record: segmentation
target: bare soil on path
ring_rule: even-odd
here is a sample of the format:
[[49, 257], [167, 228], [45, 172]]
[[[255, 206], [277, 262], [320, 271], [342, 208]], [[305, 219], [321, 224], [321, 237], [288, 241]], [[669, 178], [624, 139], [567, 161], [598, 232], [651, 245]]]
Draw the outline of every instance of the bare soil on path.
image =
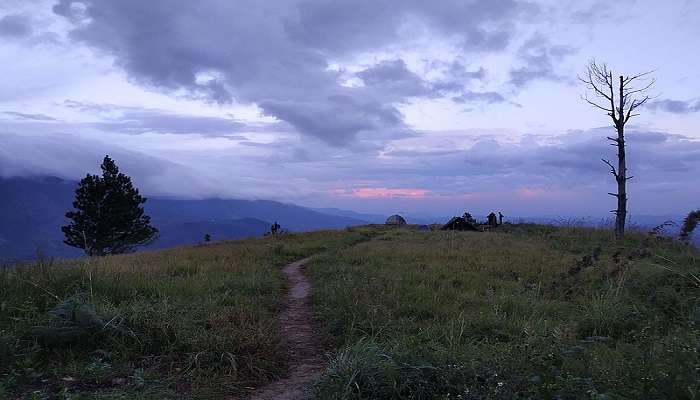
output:
[[294, 400], [303, 399], [311, 383], [320, 373], [323, 367], [322, 350], [319, 338], [313, 326], [310, 301], [311, 286], [304, 274], [304, 267], [311, 258], [306, 258], [287, 265], [282, 270], [286, 278], [289, 290], [285, 304], [285, 308], [279, 317], [279, 324], [286, 346], [289, 365], [288, 373], [282, 378], [258, 389], [251, 396], [250, 400]]

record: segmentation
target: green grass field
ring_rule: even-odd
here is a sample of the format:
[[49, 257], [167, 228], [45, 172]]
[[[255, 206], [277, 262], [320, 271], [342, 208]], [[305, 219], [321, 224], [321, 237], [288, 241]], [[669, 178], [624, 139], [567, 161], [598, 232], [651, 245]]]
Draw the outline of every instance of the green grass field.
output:
[[340, 231], [299, 234], [72, 262], [46, 262], [0, 271], [0, 398], [118, 399], [221, 398], [224, 394], [243, 395], [284, 373], [286, 365], [274, 318], [283, 305], [285, 285], [279, 268], [287, 262], [316, 254], [306, 271], [313, 285], [313, 309], [327, 351], [328, 367], [311, 391], [316, 399], [499, 399], [522, 398], [581, 399], [700, 399], [700, 252], [677, 243], [641, 234], [631, 234], [623, 244], [613, 243], [610, 232], [582, 228], [512, 225], [493, 232], [429, 232], [381, 227], [361, 227]]
[[224, 394], [240, 394], [276, 377], [286, 369], [274, 320], [285, 290], [280, 267], [294, 260], [368, 239], [364, 233], [316, 232], [303, 235], [258, 239], [70, 262], [44, 262], [0, 271], [0, 398], [119, 399], [219, 398]]

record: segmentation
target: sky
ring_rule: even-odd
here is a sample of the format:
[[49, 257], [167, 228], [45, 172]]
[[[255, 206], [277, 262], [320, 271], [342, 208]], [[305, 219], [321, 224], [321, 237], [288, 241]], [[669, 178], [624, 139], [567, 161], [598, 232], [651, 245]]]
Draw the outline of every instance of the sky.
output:
[[630, 214], [681, 214], [700, 205], [700, 0], [544, 1], [496, 0], [291, 0], [287, 1], [177, 0], [1, 0], [0, 11], [0, 171], [1, 177], [47, 175], [76, 179], [99, 170], [100, 159], [109, 153], [146, 195], [180, 198], [234, 198], [278, 200], [313, 207], [333, 207], [373, 213], [407, 212], [416, 215], [482, 214], [501, 209], [507, 215], [606, 216], [614, 207], [614, 180], [600, 158], [614, 159], [614, 150], [604, 138], [614, 133], [610, 118], [581, 99], [586, 87], [577, 79], [591, 59], [607, 63], [617, 76], [654, 70], [653, 99], [627, 124]]

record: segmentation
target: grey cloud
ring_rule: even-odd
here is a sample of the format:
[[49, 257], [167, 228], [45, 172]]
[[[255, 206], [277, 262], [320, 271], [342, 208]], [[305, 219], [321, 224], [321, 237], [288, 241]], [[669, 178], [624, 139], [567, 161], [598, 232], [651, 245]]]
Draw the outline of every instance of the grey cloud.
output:
[[0, 37], [23, 38], [30, 36], [33, 32], [30, 18], [24, 15], [16, 14], [9, 14], [11, 15], [6, 15], [0, 18]]
[[121, 106], [111, 104], [99, 103], [88, 103], [67, 99], [60, 103], [55, 103], [58, 105], [86, 112], [95, 113], [104, 113], [112, 111], [116, 109], [121, 109]]
[[[341, 86], [337, 72], [328, 69], [329, 59], [336, 55], [342, 56], [367, 50], [379, 50], [405, 39], [407, 21], [420, 21], [438, 34], [460, 38], [465, 50], [490, 51], [501, 49], [510, 38], [514, 20], [531, 11], [532, 7], [514, 0], [467, 3], [455, 0], [439, 2], [384, 0], [372, 2], [342, 0], [309, 2], [287, 2], [270, 4], [250, 0], [237, 2], [210, 1], [206, 7], [184, 0], [120, 1], [84, 0], [60, 0], [53, 11], [76, 24], [70, 36], [115, 57], [115, 61], [136, 81], [165, 91], [185, 89], [216, 102], [224, 103], [232, 100], [258, 104], [265, 113], [287, 122], [303, 133], [337, 146], [345, 146], [360, 136], [381, 137], [387, 132], [407, 131], [394, 103], [403, 101], [401, 96], [416, 95], [423, 90], [417, 81], [401, 81], [389, 97], [385, 91], [386, 83], [361, 88]], [[348, 98], [340, 117], [333, 102], [335, 98]], [[422, 95], [432, 95], [437, 91], [458, 86], [443, 84]]]
[[365, 85], [376, 87], [382, 91], [405, 96], [423, 96], [430, 92], [426, 82], [416, 74], [408, 69], [404, 61], [400, 59], [397, 60], [385, 61], [359, 72], [357, 75], [364, 81]]
[[56, 121], [57, 119], [53, 117], [47, 115], [36, 113], [24, 113], [12, 111], [5, 111], [1, 114], [7, 115], [14, 118], [22, 120], [45, 121]]
[[[402, 121], [402, 115], [395, 107], [373, 102], [361, 101], [352, 96], [334, 96], [326, 99], [326, 102], [320, 104], [310, 103], [271, 101], [266, 101], [259, 104], [265, 111], [289, 123], [300, 131], [321, 139], [333, 145], [345, 145], [347, 138], [366, 132], [381, 132], [385, 136], [394, 132], [407, 130]], [[350, 114], [348, 110], [354, 110]]]
[[428, 69], [442, 72], [446, 76], [442, 81], [432, 82], [431, 87], [436, 91], [445, 91], [450, 92], [461, 91], [466, 86], [474, 81], [483, 80], [486, 76], [486, 71], [482, 66], [476, 70], [470, 70], [461, 62], [456, 60], [452, 62], [448, 63], [438, 60], [427, 60], [426, 65]]
[[[603, 192], [614, 184], [606, 166], [599, 160], [604, 157], [614, 160], [614, 151], [604, 137], [610, 134], [609, 129], [597, 129], [588, 131], [579, 131], [557, 136], [523, 136], [521, 141], [513, 143], [487, 135], [476, 136], [474, 144], [466, 148], [450, 143], [423, 149], [390, 149], [381, 153], [381, 157], [370, 155], [359, 165], [353, 157], [334, 154], [320, 160], [322, 170], [331, 169], [335, 180], [351, 183], [357, 181], [379, 181], [384, 185], [402, 187], [416, 187], [438, 192], [447, 190], [454, 194], [467, 190], [488, 191], [492, 188], [511, 188], [539, 186], [570, 190], [587, 190], [592, 187]], [[700, 173], [700, 140], [662, 132], [631, 130], [628, 134], [628, 161], [631, 174], [636, 176], [630, 185], [639, 190], [648, 190], [659, 184], [680, 185], [687, 181], [687, 176]], [[321, 172], [321, 176], [309, 175], [315, 180], [328, 179], [328, 175]]]
[[585, 3], [578, 1], [571, 1], [562, 8], [568, 12], [567, 16], [572, 22], [582, 24], [591, 25], [602, 20], [607, 20], [617, 18], [624, 21], [626, 14], [620, 11], [634, 7], [637, 0], [619, 0], [615, 2], [611, 2], [606, 0], [596, 0]]
[[[409, 182], [416, 187], [439, 191], [441, 182], [458, 181], [476, 191], [487, 191], [491, 188], [545, 187], [569, 190], [582, 190], [593, 187], [601, 191], [613, 184], [607, 168], [601, 161], [601, 156], [614, 161], [614, 151], [604, 138], [609, 134], [609, 129], [574, 132], [558, 136], [524, 136], [520, 142], [513, 143], [500, 140], [489, 135], [477, 137], [473, 145], [465, 149], [448, 144], [428, 150], [394, 150], [382, 153], [390, 159], [384, 163], [371, 159], [358, 168], [352, 170], [353, 177], [361, 177], [371, 173], [375, 180], [392, 182]], [[636, 176], [630, 185], [637, 190], [649, 190], [660, 184], [675, 186], [687, 184], [687, 177], [700, 173], [700, 140], [662, 132], [630, 130], [628, 134], [628, 165], [631, 174]], [[352, 176], [342, 176], [338, 179], [352, 179]]]
[[176, 114], [156, 109], [120, 106], [121, 105], [87, 103], [70, 100], [65, 100], [61, 105], [99, 116], [101, 121], [88, 124], [104, 131], [133, 134], [139, 134], [148, 132], [176, 134], [197, 134], [207, 136], [223, 136], [234, 139], [241, 137], [232, 134], [245, 131], [255, 131], [263, 129], [270, 131], [276, 131], [284, 129], [277, 124], [252, 125], [243, 123], [232, 118]]
[[457, 149], [428, 149], [424, 150], [391, 150], [384, 153], [386, 156], [399, 157], [418, 157], [441, 156], [449, 156], [461, 154], [463, 153], [463, 150]]
[[245, 130], [247, 125], [228, 118], [194, 116], [180, 115], [145, 109], [136, 111], [126, 111], [120, 116], [110, 121], [95, 123], [96, 126], [109, 131], [131, 133], [135, 134], [149, 132], [180, 134], [223, 135]]
[[595, 21], [611, 17], [612, 5], [606, 1], [596, 1], [581, 8], [572, 11], [570, 17], [574, 22], [584, 24], [589, 24]]
[[213, 190], [211, 182], [203, 181], [187, 167], [159, 157], [123, 148], [116, 145], [78, 135], [59, 133], [32, 135], [0, 132], [0, 176], [4, 177], [33, 175], [44, 176], [56, 176], [68, 179], [79, 179], [87, 173], [98, 173], [101, 160], [106, 153], [112, 156], [124, 172], [133, 176], [137, 185], [144, 188], [146, 194], [185, 197], [191, 197], [193, 193], [209, 193]]
[[29, 174], [34, 175], [51, 175], [74, 179], [99, 169], [99, 163], [104, 155], [108, 153], [114, 155], [116, 160], [121, 160], [132, 173], [137, 173], [141, 177], [147, 177], [158, 173], [168, 161], [155, 159], [129, 151], [114, 145], [72, 134], [51, 134], [31, 135], [2, 132], [3, 141], [0, 147], [0, 175], [4, 176], [21, 175]]
[[334, 1], [304, 1], [299, 4], [297, 16], [288, 19], [285, 25], [287, 30], [294, 39], [316, 49], [335, 54], [379, 48], [392, 44], [402, 37], [402, 30], [407, 19], [416, 19], [438, 34], [453, 35], [460, 37], [464, 49], [474, 51], [503, 49], [513, 34], [511, 20], [528, 15], [532, 15], [538, 11], [533, 4], [512, 0], [497, 0], [485, 2], [466, 2], [459, 0], [446, 0], [439, 2], [428, 2], [421, 0], [390, 0], [368, 1], [336, 0]]
[[[555, 144], [528, 144], [512, 145], [499, 143], [489, 139], [472, 147], [467, 156], [469, 163], [490, 173], [504, 176], [515, 175], [525, 175], [536, 180], [544, 180], [561, 187], [579, 184], [597, 184], [601, 178], [605, 178], [608, 170], [600, 161], [601, 156], [613, 160], [615, 156], [604, 138], [610, 132], [604, 128], [581, 133], [573, 133], [557, 138]], [[676, 179], [683, 181], [687, 179], [687, 174], [700, 173], [700, 163], [692, 159], [692, 155], [700, 152], [700, 141], [682, 136], [659, 132], [631, 131], [627, 133], [628, 146], [628, 167], [632, 175], [637, 175], [637, 180], [647, 184]]]
[[495, 92], [480, 92], [466, 91], [460, 95], [452, 98], [452, 100], [458, 103], [481, 102], [489, 104], [498, 103], [502, 103], [507, 101], [504, 96], [499, 93]]
[[443, 71], [446, 77], [442, 80], [429, 83], [434, 96], [444, 96], [450, 94], [458, 93], [466, 91], [467, 96], [471, 92], [465, 89], [474, 81], [483, 80], [486, 75], [486, 70], [482, 67], [476, 70], [468, 70], [460, 61], [454, 61], [450, 63], [434, 62], [430, 63], [431, 68]]
[[425, 80], [410, 70], [402, 59], [397, 59], [381, 62], [357, 73], [357, 76], [363, 80], [364, 84], [382, 93], [388, 102], [396, 102], [413, 97], [439, 97], [456, 93], [452, 100], [459, 103], [507, 103], [507, 99], [497, 92], [477, 92], [464, 89], [471, 80], [483, 79], [485, 72], [484, 68], [474, 71], [467, 71], [463, 65], [457, 62], [450, 64], [446, 71], [447, 79], [432, 81]]
[[486, 70], [482, 67], [475, 71], [467, 70], [463, 64], [457, 61], [455, 61], [450, 64], [448, 71], [449, 75], [454, 79], [467, 80], [475, 79], [480, 80], [484, 78], [486, 74]]
[[[178, 197], [208, 197], [212, 196], [285, 199], [316, 198], [327, 196], [332, 188], [370, 187], [374, 185], [391, 188], [418, 188], [449, 197], [469, 193], [504, 193], [521, 188], [543, 188], [595, 196], [604, 205], [609, 199], [604, 193], [611, 190], [614, 183], [600, 157], [614, 158], [613, 150], [605, 139], [611, 129], [602, 129], [579, 131], [557, 136], [523, 136], [519, 142], [500, 140], [490, 135], [470, 136], [475, 143], [467, 145], [444, 140], [433, 146], [421, 148], [401, 147], [398, 142], [382, 150], [366, 151], [360, 163], [354, 151], [291, 135], [269, 143], [242, 142], [225, 149], [213, 149], [204, 154], [187, 154], [182, 162], [165, 162], [163, 156], [177, 160], [183, 154], [163, 153], [143, 154], [104, 142], [88, 139], [89, 135], [52, 134], [18, 136], [0, 132], [0, 175], [38, 173], [76, 178], [98, 165], [101, 155], [112, 154], [149, 194], [166, 194]], [[681, 189], [682, 199], [653, 199], [677, 207], [686, 207], [700, 195], [699, 189], [687, 186], [688, 176], [700, 175], [700, 141], [680, 135], [631, 129], [628, 134], [630, 171], [636, 178], [629, 184], [633, 204], [640, 204], [638, 192], [645, 192], [645, 200], [657, 188]], [[516, 208], [521, 199], [498, 199]], [[131, 148], [140, 148], [138, 136], [130, 139]], [[551, 206], [558, 200], [544, 198], [542, 205]], [[454, 134], [454, 140], [462, 140], [465, 135]]]
[[650, 101], [646, 106], [648, 108], [655, 111], [662, 111], [677, 114], [688, 114], [698, 112], [700, 112], [700, 99], [684, 101], [680, 100], [665, 99], [661, 100]]
[[577, 52], [573, 47], [561, 45], [552, 45], [547, 38], [539, 34], [537, 34], [525, 42], [518, 51], [517, 57], [523, 65], [522, 67], [511, 69], [509, 83], [513, 85], [517, 88], [521, 88], [533, 81], [540, 80], [558, 81], [560, 82], [570, 80], [565, 76], [560, 75], [557, 71], [558, 63], [567, 56]]

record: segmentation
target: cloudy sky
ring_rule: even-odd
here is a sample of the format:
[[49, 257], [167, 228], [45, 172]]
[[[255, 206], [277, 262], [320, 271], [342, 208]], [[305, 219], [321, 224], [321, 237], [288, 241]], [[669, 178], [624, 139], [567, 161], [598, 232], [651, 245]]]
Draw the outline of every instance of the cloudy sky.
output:
[[74, 179], [96, 170], [103, 155], [109, 153], [148, 195], [195, 198], [209, 197], [274, 199], [315, 207], [336, 207], [368, 212], [403, 211], [435, 215], [502, 209], [508, 215], [604, 215], [615, 206], [608, 193], [615, 185], [600, 157], [614, 158], [604, 137], [613, 133], [610, 119], [581, 100], [585, 89], [576, 78], [591, 58], [608, 63], [617, 75], [655, 70], [654, 98], [629, 125], [630, 209], [633, 214], [681, 213], [700, 205], [700, 2], [694, 0], [544, 1], [496, 0], [291, 0], [287, 1], [231, 0], [1, 0], [0, 17], [0, 176], [51, 175]]

